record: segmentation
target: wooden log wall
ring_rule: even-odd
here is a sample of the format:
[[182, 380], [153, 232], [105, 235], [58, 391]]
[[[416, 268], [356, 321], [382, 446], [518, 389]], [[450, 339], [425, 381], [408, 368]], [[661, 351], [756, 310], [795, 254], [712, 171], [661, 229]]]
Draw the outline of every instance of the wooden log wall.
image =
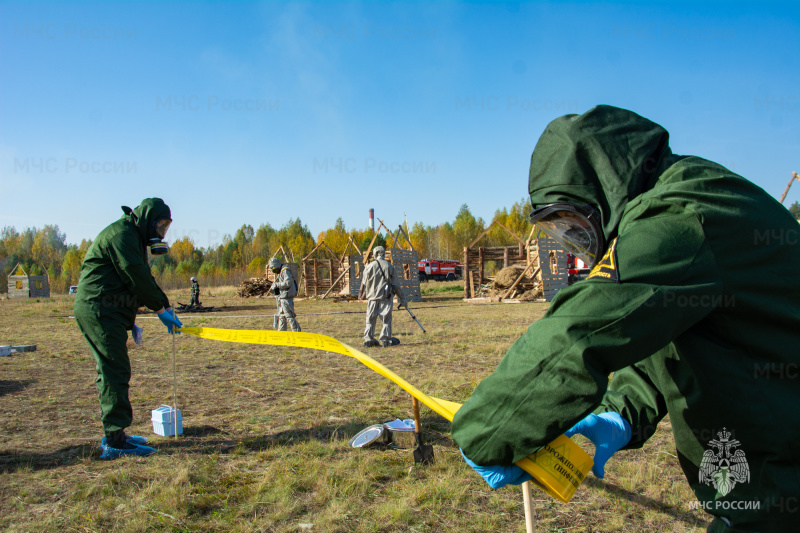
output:
[[[329, 290], [334, 282], [342, 272], [342, 263], [337, 259], [330, 258], [324, 259], [309, 258], [304, 260], [302, 264], [303, 270], [303, 277], [305, 281], [305, 293], [307, 297], [316, 296], [322, 296]], [[323, 269], [328, 269], [325, 274], [321, 276]], [[336, 285], [341, 285], [341, 281]]]
[[528, 266], [531, 253], [528, 247], [521, 244], [511, 246], [464, 248], [463, 267], [465, 282], [465, 298], [471, 298], [476, 297], [481, 285], [491, 282], [485, 275], [485, 266], [488, 261], [496, 261], [502, 263], [503, 268], [516, 265], [523, 267]]

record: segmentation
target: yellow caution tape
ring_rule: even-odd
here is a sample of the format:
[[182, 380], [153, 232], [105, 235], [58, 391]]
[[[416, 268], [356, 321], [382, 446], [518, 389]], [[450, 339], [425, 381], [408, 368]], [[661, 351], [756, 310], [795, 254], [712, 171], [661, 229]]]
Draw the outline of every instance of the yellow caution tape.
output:
[[[353, 357], [372, 370], [392, 381], [439, 415], [451, 422], [461, 404], [429, 396], [377, 361], [355, 349], [329, 336], [305, 332], [272, 331], [262, 330], [236, 330], [198, 327], [185, 327], [178, 330], [182, 333], [210, 340], [294, 347], [326, 351]], [[568, 503], [593, 464], [591, 457], [569, 438], [563, 435], [530, 456], [515, 463], [534, 477], [534, 482], [548, 494], [564, 503]]]

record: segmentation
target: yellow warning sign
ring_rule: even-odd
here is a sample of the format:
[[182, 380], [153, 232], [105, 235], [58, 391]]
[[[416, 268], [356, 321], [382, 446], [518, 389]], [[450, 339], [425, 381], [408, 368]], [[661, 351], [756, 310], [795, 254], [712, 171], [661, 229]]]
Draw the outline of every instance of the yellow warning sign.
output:
[[[353, 357], [372, 370], [392, 381], [439, 415], [451, 421], [461, 404], [429, 396], [377, 361], [357, 350], [331, 337], [316, 333], [260, 330], [237, 330], [197, 327], [185, 327], [178, 330], [182, 333], [206, 339], [220, 341], [284, 346], [320, 350]], [[565, 503], [570, 500], [593, 464], [591, 457], [569, 438], [563, 434], [534, 454], [515, 463], [532, 475], [536, 484], [551, 496]]]

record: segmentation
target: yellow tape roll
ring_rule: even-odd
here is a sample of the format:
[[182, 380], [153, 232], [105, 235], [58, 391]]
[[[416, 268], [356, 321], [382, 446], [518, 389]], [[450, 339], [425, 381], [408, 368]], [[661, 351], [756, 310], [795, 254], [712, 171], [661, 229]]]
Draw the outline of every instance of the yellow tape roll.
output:
[[[451, 421], [461, 404], [429, 396], [377, 361], [357, 350], [331, 337], [316, 333], [255, 330], [236, 330], [194, 327], [185, 327], [178, 330], [182, 333], [206, 339], [221, 341], [286, 346], [326, 351], [353, 357], [372, 370], [394, 382], [436, 413]], [[591, 468], [593, 463], [591, 457], [569, 438], [562, 435], [536, 453], [515, 463], [532, 475], [536, 484], [551, 496], [565, 503], [569, 502], [580, 484]]]

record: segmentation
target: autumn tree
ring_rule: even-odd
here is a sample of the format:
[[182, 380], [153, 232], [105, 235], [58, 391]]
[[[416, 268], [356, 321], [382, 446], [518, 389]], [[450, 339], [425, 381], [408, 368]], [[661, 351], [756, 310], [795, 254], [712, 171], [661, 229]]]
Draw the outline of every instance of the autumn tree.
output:
[[309, 253], [315, 245], [314, 239], [307, 226], [303, 225], [300, 219], [291, 219], [282, 227], [277, 232], [274, 245], [276, 248], [282, 245], [285, 248], [290, 249], [298, 261]]
[[790, 213], [797, 219], [800, 220], [800, 202], [795, 201], [789, 208]]
[[453, 224], [452, 229], [454, 236], [454, 243], [458, 254], [476, 237], [485, 229], [485, 222], [480, 218], [475, 218], [470, 211], [466, 204], [462, 204], [460, 209]]
[[349, 243], [350, 236], [346, 229], [343, 219], [340, 216], [336, 221], [333, 228], [324, 231], [319, 234], [317, 240], [317, 245], [324, 240], [325, 242], [337, 256], [341, 256]]

